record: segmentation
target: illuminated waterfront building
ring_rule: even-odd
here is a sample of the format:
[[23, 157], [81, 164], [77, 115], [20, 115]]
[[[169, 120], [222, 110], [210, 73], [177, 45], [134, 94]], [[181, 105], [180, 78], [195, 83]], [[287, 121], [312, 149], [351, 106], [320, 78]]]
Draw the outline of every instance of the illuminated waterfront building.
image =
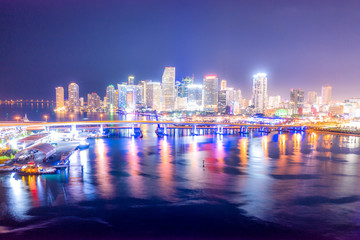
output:
[[218, 77], [215, 75], [206, 75], [203, 80], [204, 94], [203, 102], [204, 106], [204, 110], [210, 112], [217, 112], [218, 110]]
[[123, 84], [118, 84], [118, 108], [123, 109], [121, 110], [125, 110], [127, 106], [127, 85]]
[[64, 107], [64, 88], [62, 87], [57, 87], [56, 90], [56, 108], [59, 109]]
[[203, 106], [203, 86], [200, 84], [192, 84], [188, 86], [188, 99], [187, 97], [188, 105], [188, 110], [202, 110]]
[[223, 89], [225, 90], [220, 90], [218, 96], [218, 112], [221, 113], [225, 113], [226, 107], [227, 106], [226, 101], [227, 90]]
[[108, 108], [112, 108], [115, 104], [114, 105], [115, 101], [114, 103], [115, 97], [115, 89], [113, 85], [109, 85], [106, 90], [107, 103]]
[[188, 97], [188, 86], [194, 83], [194, 78], [192, 77], [185, 77], [187, 78], [183, 78], [179, 87], [178, 96], [182, 98], [187, 97]]
[[268, 107], [271, 108], [280, 108], [281, 98], [282, 97], [278, 95], [276, 96], [269, 96]]
[[175, 99], [176, 95], [175, 88], [175, 67], [165, 67], [165, 69], [162, 78], [162, 107], [164, 111], [171, 111], [175, 109]]
[[317, 101], [317, 92], [315, 91], [309, 91], [307, 95], [307, 103], [311, 105], [315, 105]]
[[322, 88], [322, 104], [325, 105], [329, 105], [331, 104], [332, 96], [332, 87], [329, 85], [324, 85]]
[[69, 110], [74, 111], [78, 110], [80, 104], [79, 97], [79, 86], [75, 83], [71, 83], [68, 87], [68, 98]]
[[300, 89], [291, 89], [290, 96], [290, 102], [292, 103], [293, 109], [293, 114], [302, 114], [302, 109], [304, 105], [304, 91]]
[[264, 113], [267, 103], [267, 77], [265, 73], [259, 73], [253, 76], [253, 97], [252, 95], [255, 113]]
[[118, 108], [119, 96], [119, 94], [118, 90], [115, 90], [114, 95], [114, 107], [117, 108]]
[[146, 105], [150, 108], [154, 110], [160, 111], [160, 104], [161, 88], [161, 84], [158, 82], [148, 82], [146, 86]]
[[90, 111], [95, 111], [101, 107], [101, 103], [100, 96], [97, 94], [93, 92], [93, 93], [87, 95], [88, 109]]

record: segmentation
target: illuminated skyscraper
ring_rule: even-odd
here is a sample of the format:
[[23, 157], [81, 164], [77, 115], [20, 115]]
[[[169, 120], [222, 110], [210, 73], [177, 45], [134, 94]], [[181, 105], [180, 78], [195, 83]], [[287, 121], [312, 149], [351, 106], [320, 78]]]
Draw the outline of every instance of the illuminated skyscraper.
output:
[[162, 79], [162, 104], [163, 110], [167, 111], [171, 111], [175, 109], [175, 99], [176, 95], [175, 88], [175, 67], [166, 67], [163, 74]]
[[64, 88], [62, 87], [57, 87], [56, 90], [56, 108], [58, 109], [64, 107]]
[[222, 81], [221, 79], [221, 83], [220, 86], [221, 84], [220, 90], [226, 90], [227, 86], [227, 81], [223, 79]]
[[155, 110], [159, 111], [160, 109], [160, 102], [161, 90], [161, 86], [159, 82], [148, 82], [146, 85], [146, 105], [152, 109]]
[[99, 108], [101, 107], [100, 98], [101, 97], [97, 94], [93, 92], [94, 93], [88, 94], [87, 98], [88, 104], [88, 110], [91, 111], [95, 111]]
[[192, 77], [185, 77], [187, 78], [183, 78], [181, 84], [179, 88], [179, 94], [178, 96], [182, 98], [187, 97], [188, 97], [188, 87], [189, 85], [194, 83], [194, 78]]
[[115, 89], [113, 85], [109, 85], [106, 90], [107, 103], [109, 108], [115, 106], [114, 102], [115, 100]]
[[300, 89], [291, 89], [290, 97], [290, 101], [293, 105], [293, 113], [296, 114], [300, 114], [303, 112], [299, 111], [304, 105], [304, 91]]
[[188, 110], [202, 110], [203, 106], [203, 86], [200, 84], [190, 84], [188, 87]]
[[267, 103], [267, 77], [265, 73], [259, 73], [253, 76], [253, 97], [252, 95], [255, 113], [264, 113]]
[[127, 85], [123, 84], [118, 84], [118, 105], [119, 109], [124, 110], [126, 109], [127, 105]]
[[218, 110], [218, 77], [215, 75], [208, 75], [203, 78], [204, 95], [204, 110], [206, 111], [213, 112], [217, 112]]
[[130, 75], [132, 76], [128, 76], [128, 85], [134, 85], [134, 76]]
[[311, 105], [312, 105], [316, 104], [317, 96], [317, 92], [315, 91], [309, 91], [307, 95], [307, 103]]
[[76, 110], [78, 110], [80, 104], [79, 97], [79, 86], [75, 83], [71, 83], [68, 87], [68, 97], [69, 109], [73, 111]]
[[332, 87], [329, 85], [324, 85], [322, 88], [322, 104], [325, 105], [329, 105], [331, 104], [332, 96]]

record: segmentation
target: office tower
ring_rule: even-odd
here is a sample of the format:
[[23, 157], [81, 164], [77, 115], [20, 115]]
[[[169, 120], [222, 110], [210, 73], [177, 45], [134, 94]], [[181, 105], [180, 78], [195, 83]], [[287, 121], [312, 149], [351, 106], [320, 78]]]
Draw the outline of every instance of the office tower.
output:
[[80, 106], [83, 107], [84, 105], [84, 98], [82, 97], [81, 96], [79, 100], [80, 102]]
[[142, 87], [142, 97], [143, 105], [146, 106], [146, 97], [147, 83], [152, 81], [150, 80], [141, 80], [138, 85], [141, 85]]
[[253, 76], [253, 104], [255, 108], [255, 113], [264, 113], [267, 103], [267, 77], [265, 73], [259, 73]]
[[329, 85], [324, 85], [322, 88], [322, 104], [325, 105], [329, 105], [331, 104], [332, 96], [332, 87]]
[[185, 77], [187, 78], [183, 78], [180, 86], [179, 87], [179, 92], [178, 96], [182, 98], [187, 97], [188, 97], [188, 87], [189, 85], [194, 83], [194, 78], [192, 77]]
[[282, 97], [278, 95], [276, 96], [269, 96], [268, 106], [271, 108], [280, 108], [281, 98]]
[[220, 90], [225, 90], [227, 87], [227, 81], [223, 79], [222, 81], [221, 79], [221, 83], [220, 86], [221, 84]]
[[118, 108], [119, 97], [119, 93], [118, 90], [115, 90], [114, 97], [114, 107], [117, 108]]
[[235, 97], [235, 101], [241, 103], [242, 97], [242, 93], [241, 89], [237, 89], [239, 90], [236, 90]]
[[165, 67], [165, 69], [162, 78], [162, 104], [163, 110], [167, 111], [171, 111], [175, 109], [175, 98], [176, 94], [175, 89], [175, 67]]
[[80, 104], [79, 97], [79, 86], [75, 83], [71, 83], [68, 87], [68, 99], [69, 109], [73, 111], [74, 110], [78, 110], [79, 104]]
[[101, 103], [100, 96], [97, 94], [93, 92], [93, 93], [87, 95], [88, 106], [88, 110], [91, 111], [95, 111], [101, 107]]
[[115, 104], [114, 105], [115, 95], [115, 89], [113, 85], [109, 85], [106, 90], [107, 104], [108, 107], [110, 108], [114, 106]]
[[200, 84], [190, 84], [188, 87], [188, 99], [187, 97], [188, 105], [188, 110], [202, 110], [203, 106], [203, 86]]
[[290, 96], [290, 102], [292, 103], [293, 109], [293, 113], [296, 114], [302, 114], [302, 110], [300, 111], [298, 110], [303, 108], [304, 104], [304, 91], [303, 91], [300, 89], [291, 89]]
[[123, 84], [118, 84], [118, 108], [122, 110], [125, 110], [127, 107], [127, 85]]
[[132, 85], [128, 85], [126, 89], [127, 89], [126, 102], [126, 107], [127, 111], [134, 111], [136, 108], [136, 86]]
[[159, 82], [148, 82], [146, 85], [146, 105], [152, 109], [155, 110], [159, 111], [160, 109], [160, 102], [161, 90], [161, 86]]
[[128, 76], [128, 85], [134, 85], [134, 76], [130, 75], [132, 76]]
[[227, 104], [227, 90], [223, 89], [224, 90], [220, 90], [218, 96], [218, 112], [221, 113], [225, 113], [226, 108]]
[[316, 104], [317, 96], [317, 92], [315, 91], [309, 91], [307, 95], [307, 103], [311, 105], [315, 105]]
[[56, 90], [56, 108], [58, 109], [64, 107], [64, 88], [62, 87], [57, 87]]
[[204, 95], [204, 102], [203, 100], [204, 106], [204, 110], [206, 111], [213, 112], [217, 112], [218, 110], [218, 77], [215, 75], [208, 75], [203, 78]]

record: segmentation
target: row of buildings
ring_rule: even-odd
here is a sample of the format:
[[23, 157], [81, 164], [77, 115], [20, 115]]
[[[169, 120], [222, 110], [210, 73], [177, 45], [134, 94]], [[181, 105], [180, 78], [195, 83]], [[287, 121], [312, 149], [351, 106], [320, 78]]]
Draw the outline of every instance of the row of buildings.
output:
[[149, 80], [142, 80], [135, 83], [135, 76], [129, 76], [127, 82], [120, 83], [116, 85], [109, 85], [106, 89], [106, 95], [102, 98], [96, 93], [89, 93], [86, 100], [79, 95], [79, 86], [75, 83], [71, 83], [68, 87], [68, 97], [65, 101], [64, 87], [56, 87], [56, 109], [59, 111], [81, 111], [99, 112], [119, 110], [130, 112], [146, 109], [166, 112], [179, 111], [201, 111], [205, 113], [236, 114], [259, 114], [283, 116], [329, 114], [340, 115], [346, 112], [345, 103], [341, 104], [332, 102], [332, 87], [329, 85], [323, 85], [321, 95], [314, 91], [309, 91], [305, 100], [305, 92], [300, 89], [291, 89], [289, 99], [282, 99], [281, 96], [268, 96], [267, 75], [263, 73], [259, 73], [253, 76], [252, 99], [247, 99], [242, 97], [241, 90], [228, 87], [226, 79], [219, 81], [218, 75], [207, 75], [203, 77], [202, 84], [196, 84], [193, 77], [185, 77], [180, 81], [176, 81], [175, 76], [175, 67], [165, 67], [161, 82], [156, 82]]

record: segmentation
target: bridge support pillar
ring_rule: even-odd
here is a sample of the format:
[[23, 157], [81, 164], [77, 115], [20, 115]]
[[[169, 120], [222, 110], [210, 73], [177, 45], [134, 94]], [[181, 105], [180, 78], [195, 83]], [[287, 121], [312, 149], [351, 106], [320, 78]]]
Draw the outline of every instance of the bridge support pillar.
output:
[[216, 134], [224, 134], [224, 130], [222, 125], [218, 125], [217, 127], [217, 131]]
[[194, 124], [192, 127], [191, 135], [193, 135], [194, 136], [199, 134], [197, 129], [197, 125]]
[[103, 124], [100, 124], [100, 129], [99, 129], [101, 136], [103, 134], [104, 128]]
[[163, 130], [164, 135], [167, 135], [167, 126], [168, 125], [164, 124], [164, 132]]

